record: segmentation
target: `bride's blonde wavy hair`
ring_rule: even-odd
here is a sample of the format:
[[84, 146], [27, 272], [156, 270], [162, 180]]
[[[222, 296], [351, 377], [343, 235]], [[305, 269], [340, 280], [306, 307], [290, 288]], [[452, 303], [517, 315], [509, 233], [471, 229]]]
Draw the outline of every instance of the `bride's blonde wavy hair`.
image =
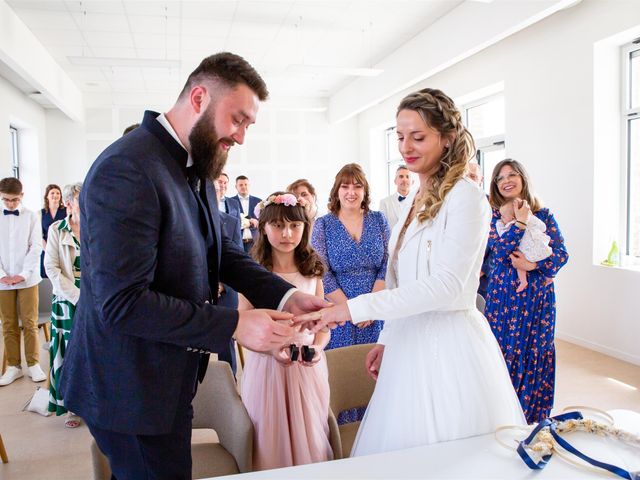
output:
[[438, 89], [424, 88], [405, 97], [397, 108], [397, 115], [403, 110], [411, 110], [417, 112], [426, 124], [440, 133], [443, 140], [448, 139], [450, 146], [444, 149], [437, 172], [431, 175], [425, 187], [416, 200], [417, 215], [420, 222], [431, 221], [437, 216], [446, 196], [452, 188], [466, 173], [469, 160], [475, 156], [475, 144], [472, 136], [463, 124], [461, 115], [451, 98]]

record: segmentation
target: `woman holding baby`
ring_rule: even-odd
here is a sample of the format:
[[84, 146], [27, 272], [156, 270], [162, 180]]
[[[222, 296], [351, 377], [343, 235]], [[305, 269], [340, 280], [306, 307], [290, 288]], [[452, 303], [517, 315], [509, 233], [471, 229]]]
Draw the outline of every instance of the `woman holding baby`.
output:
[[488, 279], [485, 315], [502, 350], [514, 386], [528, 423], [538, 422], [549, 415], [553, 405], [555, 376], [555, 350], [554, 341], [555, 319], [555, 294], [553, 280], [559, 270], [569, 259], [560, 230], [552, 213], [541, 205], [540, 201], [533, 193], [527, 172], [520, 163], [512, 159], [505, 159], [496, 165], [492, 174], [489, 200], [493, 210], [487, 252], [490, 257], [490, 270], [484, 273]]

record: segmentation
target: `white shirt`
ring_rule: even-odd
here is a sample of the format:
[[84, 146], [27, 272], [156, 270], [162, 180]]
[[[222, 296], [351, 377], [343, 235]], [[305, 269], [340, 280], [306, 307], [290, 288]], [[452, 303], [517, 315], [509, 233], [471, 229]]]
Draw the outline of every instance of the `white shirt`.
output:
[[402, 202], [399, 201], [399, 193], [396, 192], [381, 200], [379, 209], [386, 217], [390, 227], [392, 229], [398, 221], [405, 200]]
[[191, 167], [194, 163], [190, 153], [189, 153], [187, 149], [180, 140], [177, 134], [169, 122], [164, 113], [161, 113], [156, 119], [168, 132], [188, 153], [188, 157], [186, 167]]
[[28, 288], [38, 284], [41, 280], [40, 273], [40, 256], [42, 249], [42, 240], [40, 216], [21, 205], [18, 208], [19, 216], [11, 215], [4, 215], [4, 211], [0, 213], [0, 277], [20, 275], [25, 278], [25, 281], [11, 286], [0, 284], [0, 290], [12, 290]]
[[[244, 213], [248, 219], [250, 215], [249, 209], [250, 204], [250, 200], [249, 195], [245, 197], [239, 194], [238, 195], [242, 208], [243, 213]], [[242, 238], [252, 240], [252, 234], [250, 228], [244, 228], [242, 231]]]

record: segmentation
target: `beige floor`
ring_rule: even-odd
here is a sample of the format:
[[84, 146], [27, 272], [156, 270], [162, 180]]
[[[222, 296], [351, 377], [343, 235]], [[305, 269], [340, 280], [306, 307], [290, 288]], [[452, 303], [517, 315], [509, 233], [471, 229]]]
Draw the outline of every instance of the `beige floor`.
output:
[[[0, 388], [0, 429], [10, 460], [9, 464], [0, 464], [0, 479], [5, 480], [86, 480], [92, 478], [89, 448], [90, 434], [85, 426], [73, 430], [63, 428], [63, 417], [44, 417], [34, 413], [20, 411], [33, 393], [36, 385], [29, 379], [25, 377], [8, 386]], [[556, 403], [557, 409], [571, 405], [588, 405], [604, 409], [624, 408], [640, 411], [640, 367], [558, 340], [557, 382]], [[48, 361], [48, 356], [44, 351], [41, 360], [44, 369]], [[0, 355], [2, 355], [2, 346], [0, 341]], [[197, 438], [204, 439], [201, 433]]]

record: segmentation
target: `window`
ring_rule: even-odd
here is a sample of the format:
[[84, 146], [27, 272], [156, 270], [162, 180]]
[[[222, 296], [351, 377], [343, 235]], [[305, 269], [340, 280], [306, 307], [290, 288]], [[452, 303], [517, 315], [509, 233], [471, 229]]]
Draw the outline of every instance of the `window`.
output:
[[404, 161], [398, 149], [398, 141], [396, 133], [396, 127], [391, 127], [386, 130], [386, 145], [387, 149], [386, 153], [387, 163], [387, 183], [388, 187], [387, 194], [390, 195], [391, 193], [396, 191], [396, 187], [394, 183], [396, 171], [399, 165], [403, 164]]
[[[397, 168], [405, 163], [398, 149], [398, 140], [396, 132], [396, 127], [390, 127], [385, 132], [386, 138], [387, 179], [387, 195], [397, 191], [395, 184], [395, 179]], [[411, 171], [410, 176], [412, 180], [412, 191], [419, 183], [418, 175], [412, 172]]]
[[12, 160], [12, 175], [16, 178], [20, 178], [18, 148], [18, 130], [14, 127], [10, 126], [9, 130], [10, 138], [10, 143], [9, 141], [10, 149], [10, 156]]
[[505, 158], [505, 129], [504, 98], [501, 94], [479, 100], [468, 104], [463, 107], [463, 121], [474, 138], [476, 145], [477, 152], [476, 156], [484, 179], [484, 192], [489, 193], [491, 175], [496, 164]]
[[623, 143], [626, 147], [624, 151], [623, 165], [626, 178], [626, 237], [625, 254], [632, 257], [640, 258], [640, 39], [637, 40], [623, 48], [623, 96], [622, 121]]

